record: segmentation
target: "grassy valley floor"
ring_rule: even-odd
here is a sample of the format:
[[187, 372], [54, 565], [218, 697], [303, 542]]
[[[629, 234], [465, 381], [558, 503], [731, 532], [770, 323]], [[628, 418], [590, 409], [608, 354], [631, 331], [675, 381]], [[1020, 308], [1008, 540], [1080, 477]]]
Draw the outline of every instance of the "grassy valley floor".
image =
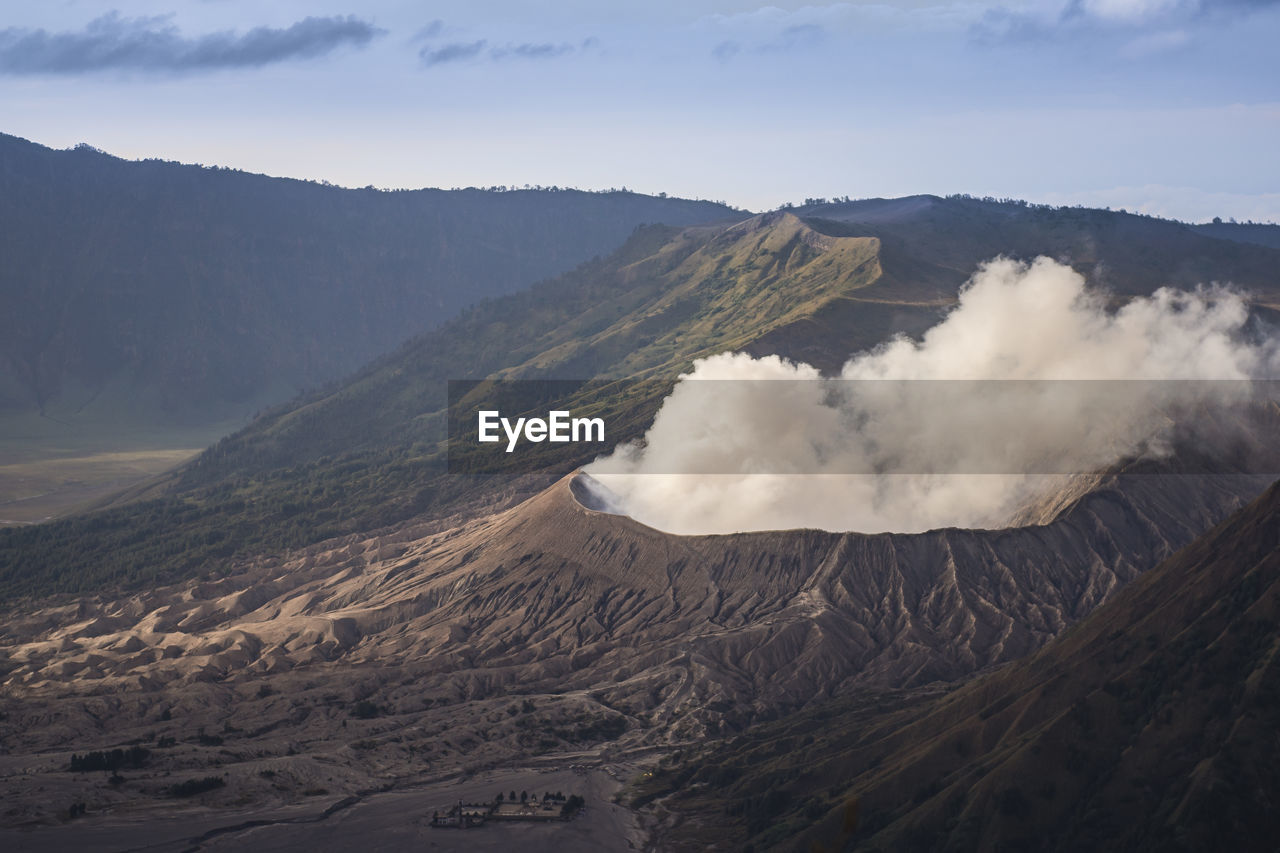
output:
[[33, 524], [64, 516], [82, 508], [87, 508], [127, 488], [188, 461], [213, 442], [242, 425], [240, 420], [203, 425], [142, 428], [105, 424], [58, 422], [32, 414], [0, 416], [0, 526]]

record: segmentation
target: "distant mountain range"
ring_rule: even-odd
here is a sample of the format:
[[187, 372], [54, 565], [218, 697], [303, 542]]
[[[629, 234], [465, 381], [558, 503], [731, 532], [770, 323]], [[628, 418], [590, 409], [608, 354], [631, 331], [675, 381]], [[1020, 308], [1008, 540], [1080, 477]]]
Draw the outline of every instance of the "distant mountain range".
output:
[[307, 388], [335, 380], [483, 299], [503, 296], [613, 250], [642, 223], [688, 224], [737, 216], [723, 205], [618, 192], [441, 190], [394, 191], [357, 190], [171, 162], [121, 160], [86, 146], [57, 151], [0, 134], [0, 295], [0, 414], [33, 410], [60, 420], [199, 423], [243, 416]]
[[1255, 244], [1280, 250], [1280, 225], [1256, 223], [1241, 223], [1216, 221], [1215, 222], [1191, 226], [1194, 231], [1211, 237]]

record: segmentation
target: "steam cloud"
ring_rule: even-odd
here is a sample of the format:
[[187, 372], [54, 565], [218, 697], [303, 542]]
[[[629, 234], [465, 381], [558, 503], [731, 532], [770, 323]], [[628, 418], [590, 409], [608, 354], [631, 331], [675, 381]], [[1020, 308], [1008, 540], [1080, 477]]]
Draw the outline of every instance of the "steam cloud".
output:
[[[1164, 453], [1161, 434], [1171, 412], [1231, 402], [1248, 388], [1240, 382], [984, 382], [948, 382], [842, 382], [823, 379], [816, 368], [778, 358], [723, 354], [697, 361], [661, 406], [642, 444], [620, 447], [586, 468], [612, 507], [658, 529], [684, 534], [806, 527], [836, 530], [915, 532], [938, 527], [996, 525], [1053, 480], [1037, 473], [1094, 471], [1124, 457]], [[849, 360], [840, 373], [843, 380], [1241, 380], [1270, 377], [1280, 372], [1276, 340], [1247, 341], [1248, 308], [1239, 294], [1217, 287], [1185, 292], [1164, 289], [1109, 312], [1103, 294], [1091, 290], [1072, 268], [1041, 257], [1029, 265], [1000, 258], [983, 265], [960, 294], [958, 305], [918, 342], [901, 337]], [[790, 382], [700, 380], [785, 380]]]

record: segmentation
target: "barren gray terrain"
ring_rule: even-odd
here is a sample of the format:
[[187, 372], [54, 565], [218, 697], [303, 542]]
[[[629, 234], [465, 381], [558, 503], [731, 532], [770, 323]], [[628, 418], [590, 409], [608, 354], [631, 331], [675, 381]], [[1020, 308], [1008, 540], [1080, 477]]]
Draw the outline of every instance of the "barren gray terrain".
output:
[[[621, 788], [623, 775], [642, 772], [633, 764], [615, 765], [606, 770], [566, 764], [573, 756], [562, 761], [530, 763], [527, 767], [424, 782], [406, 790], [345, 796], [322, 795], [294, 805], [253, 806], [218, 809], [198, 806], [157, 815], [112, 811], [53, 828], [0, 829], [0, 842], [7, 850], [52, 853], [79, 851], [232, 851], [248, 849], [265, 852], [303, 849], [319, 851], [398, 851], [406, 849], [488, 851], [526, 850], [532, 853], [557, 853], [564, 850], [626, 851], [643, 848], [643, 838], [633, 812], [611, 801]], [[538, 824], [494, 823], [467, 830], [430, 827], [431, 815], [461, 800], [472, 802], [492, 800], [497, 791], [572, 792], [585, 798], [588, 806], [571, 821]]]
[[[1036, 650], [1119, 588], [1261, 490], [1266, 478], [1145, 475], [1094, 477], [1029, 510], [1037, 523], [1005, 530], [942, 530], [915, 535], [791, 531], [679, 538], [581, 505], [570, 477], [521, 505], [440, 532], [408, 525], [377, 536], [348, 538], [248, 566], [222, 579], [158, 587], [121, 600], [85, 598], [66, 605], [32, 603], [5, 616], [0, 643], [1, 824], [25, 845], [112, 843], [138, 835], [180, 845], [211, 831], [255, 821], [255, 847], [303, 831], [339, 846], [388, 814], [395, 833], [427, 832], [421, 816], [457, 800], [453, 780], [466, 777], [488, 791], [489, 774], [575, 763], [625, 776], [646, 759], [831, 695], [945, 682]], [[70, 773], [71, 755], [133, 745], [150, 750], [143, 766], [122, 768], [115, 783], [106, 772]], [[170, 795], [175, 783], [218, 775], [226, 784], [188, 799]], [[562, 777], [530, 778], [529, 788], [572, 788]], [[620, 814], [603, 834], [632, 838]], [[230, 834], [209, 836], [202, 844], [235, 844]], [[308, 823], [336, 804], [347, 804], [324, 821]], [[71, 821], [68, 808], [80, 802], [87, 812]], [[606, 791], [596, 789], [593, 822]], [[565, 829], [596, 833], [592, 822]]]

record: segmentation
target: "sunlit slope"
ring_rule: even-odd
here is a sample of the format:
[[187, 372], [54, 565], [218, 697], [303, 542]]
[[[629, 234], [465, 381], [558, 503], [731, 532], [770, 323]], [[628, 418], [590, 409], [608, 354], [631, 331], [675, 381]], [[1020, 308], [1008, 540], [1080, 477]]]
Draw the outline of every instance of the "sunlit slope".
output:
[[306, 387], [336, 379], [484, 298], [500, 297], [613, 250], [640, 224], [662, 222], [679, 226], [740, 216], [722, 205], [619, 192], [440, 190], [395, 191], [358, 190], [157, 160], [130, 163], [84, 146], [60, 152], [0, 133], [0, 253], [6, 303], [0, 318], [0, 414], [30, 410], [73, 423], [196, 424], [246, 417], [262, 406], [282, 402]]
[[448, 380], [491, 376], [513, 378], [673, 377], [696, 357], [741, 348], [776, 329], [810, 315], [835, 298], [873, 283], [880, 275], [875, 239], [825, 237], [787, 213], [757, 217], [729, 228], [646, 229], [615, 256], [524, 294], [476, 308], [438, 334], [425, 336], [337, 390], [262, 420], [213, 450], [193, 468], [193, 477], [257, 467], [237, 454], [260, 458], [264, 450], [273, 464], [288, 464], [325, 454], [417, 442], [425, 449], [443, 436], [436, 425]]

